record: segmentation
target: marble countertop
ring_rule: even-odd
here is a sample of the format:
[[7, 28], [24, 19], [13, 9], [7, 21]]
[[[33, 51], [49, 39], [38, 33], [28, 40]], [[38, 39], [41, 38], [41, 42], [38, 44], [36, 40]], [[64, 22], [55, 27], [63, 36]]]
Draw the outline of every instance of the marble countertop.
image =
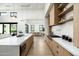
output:
[[0, 45], [16, 45], [17, 46], [21, 44], [31, 36], [33, 35], [31, 34], [25, 34], [24, 36], [20, 37], [13, 36], [1, 39], [0, 40]]
[[72, 42], [67, 42], [69, 41], [64, 40], [61, 38], [53, 38], [51, 39], [55, 41], [68, 51], [73, 55], [78, 56], [79, 56], [79, 48], [75, 47]]

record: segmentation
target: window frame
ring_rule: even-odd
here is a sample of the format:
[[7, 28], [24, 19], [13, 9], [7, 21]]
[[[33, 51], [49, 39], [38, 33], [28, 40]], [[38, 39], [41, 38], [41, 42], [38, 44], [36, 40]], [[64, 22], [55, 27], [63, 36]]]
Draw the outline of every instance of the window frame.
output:
[[[31, 32], [34, 32], [35, 30], [35, 25], [31, 25]], [[33, 29], [33, 30], [32, 31], [32, 29]]]
[[[39, 25], [39, 31], [43, 31], [44, 25]], [[41, 28], [41, 29], [40, 30], [40, 28]]]
[[10, 12], [10, 17], [14, 17], [17, 18], [17, 12]]
[[11, 24], [16, 24], [16, 34], [17, 32], [17, 22], [13, 23], [10, 22], [9, 24], [8, 22], [6, 23], [5, 22], [3, 23], [4, 22], [1, 23], [0, 24], [2, 24], [3, 28], [1, 29], [3, 30], [2, 34], [4, 34], [4, 24], [8, 24], [10, 25], [9, 29], [10, 31], [10, 35], [11, 33]]

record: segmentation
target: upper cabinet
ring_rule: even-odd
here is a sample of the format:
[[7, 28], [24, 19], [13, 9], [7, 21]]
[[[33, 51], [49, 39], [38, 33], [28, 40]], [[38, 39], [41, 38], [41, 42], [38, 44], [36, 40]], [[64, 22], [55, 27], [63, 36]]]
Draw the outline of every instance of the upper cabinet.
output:
[[62, 23], [66, 23], [63, 21], [67, 21], [65, 22], [72, 20], [73, 20], [73, 16], [72, 15], [69, 19], [65, 20], [65, 15], [71, 12], [72, 10], [73, 12], [73, 4], [67, 3], [56, 3], [52, 4], [48, 13], [50, 20], [49, 18], [50, 22], [50, 25], [49, 26], [61, 24]]
[[[73, 20], [73, 4], [69, 3], [53, 3], [52, 5], [51, 3], [48, 9], [48, 11], [46, 15], [48, 15], [48, 18], [47, 16], [49, 23], [48, 21], [49, 25], [48, 23], [49, 27], [49, 32], [50, 34], [52, 30], [51, 30], [53, 25], [54, 26], [60, 25]], [[68, 14], [69, 14], [72, 13], [72, 15], [68, 16]]]
[[49, 12], [50, 22], [50, 26], [57, 24], [60, 20], [60, 17], [59, 19], [58, 15], [60, 12], [61, 11], [57, 10], [57, 8], [59, 4], [52, 4], [51, 8]]

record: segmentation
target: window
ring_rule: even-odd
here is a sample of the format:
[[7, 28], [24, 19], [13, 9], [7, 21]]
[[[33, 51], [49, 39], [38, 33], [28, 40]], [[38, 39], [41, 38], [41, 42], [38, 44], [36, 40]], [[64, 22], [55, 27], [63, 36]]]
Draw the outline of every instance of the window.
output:
[[29, 25], [25, 24], [25, 29], [26, 33], [29, 33]]
[[4, 35], [5, 33], [10, 34], [10, 25], [8, 24], [4, 24]]
[[0, 12], [0, 16], [6, 16], [7, 14], [7, 12]]
[[0, 24], [0, 34], [4, 33], [3, 32], [3, 24]]
[[17, 33], [17, 24], [11, 24], [11, 30], [10, 34]]
[[44, 31], [44, 29], [43, 25], [39, 25], [39, 31]]
[[13, 33], [17, 34], [17, 23], [0, 23], [0, 34], [13, 34]]
[[33, 25], [31, 25], [31, 32], [34, 32], [35, 30], [35, 26]]
[[14, 17], [17, 18], [17, 12], [10, 12], [10, 17]]

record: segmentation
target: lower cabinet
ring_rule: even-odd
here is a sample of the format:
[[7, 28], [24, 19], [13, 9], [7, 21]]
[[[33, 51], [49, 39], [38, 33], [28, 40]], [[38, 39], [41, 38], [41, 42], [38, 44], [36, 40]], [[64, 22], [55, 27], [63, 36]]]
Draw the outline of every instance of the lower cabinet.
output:
[[52, 39], [52, 40], [47, 37], [45, 39], [47, 40], [45, 40], [51, 51], [53, 55], [58, 56], [72, 56], [72, 54], [62, 47], [60, 46], [62, 45], [60, 45]]
[[27, 55], [33, 43], [33, 36], [29, 37], [25, 42], [22, 43], [24, 44], [21, 44], [20, 49], [20, 56], [24, 56]]

